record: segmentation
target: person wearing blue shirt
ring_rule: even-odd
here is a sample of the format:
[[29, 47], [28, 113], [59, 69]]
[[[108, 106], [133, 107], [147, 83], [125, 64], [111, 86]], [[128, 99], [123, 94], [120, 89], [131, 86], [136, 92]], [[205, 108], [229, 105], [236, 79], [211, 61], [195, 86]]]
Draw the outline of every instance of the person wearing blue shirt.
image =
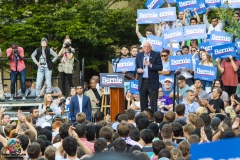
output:
[[[177, 78], [178, 83], [177, 81], [179, 88], [179, 101], [180, 103], [184, 100], [186, 99], [186, 91], [190, 89], [190, 87], [186, 84], [186, 80], [184, 76], [183, 75], [179, 75]], [[169, 96], [171, 98], [173, 98], [173, 93], [174, 95], [173, 91]]]
[[184, 105], [185, 103], [185, 115], [183, 116], [188, 117], [186, 116], [190, 113], [196, 113], [196, 111], [199, 106], [199, 104], [193, 100], [195, 100], [195, 95], [193, 90], [187, 90], [186, 93], [186, 101], [183, 102]]

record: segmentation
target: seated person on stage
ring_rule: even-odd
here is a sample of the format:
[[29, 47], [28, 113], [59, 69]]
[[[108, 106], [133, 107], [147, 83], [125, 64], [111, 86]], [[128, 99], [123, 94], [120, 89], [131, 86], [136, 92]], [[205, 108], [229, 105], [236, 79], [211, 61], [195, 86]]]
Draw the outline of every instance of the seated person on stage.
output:
[[194, 84], [195, 91], [194, 89], [195, 93], [195, 97], [196, 97], [195, 101], [197, 101], [201, 106], [201, 100], [204, 99], [208, 100], [209, 101], [211, 99], [209, 94], [205, 91], [202, 89], [202, 83], [200, 79], [195, 79]]
[[137, 94], [135, 94], [133, 95], [128, 98], [126, 98], [128, 102], [128, 106], [127, 109], [141, 110], [139, 109], [141, 109], [140, 102], [140, 96]]
[[165, 78], [164, 80], [163, 89], [164, 90], [162, 90], [164, 95], [169, 96], [172, 91], [173, 91], [172, 87], [173, 83], [172, 79], [168, 78]]
[[8, 97], [6, 98], [11, 97], [11, 93], [8, 92], [8, 85], [6, 84], [4, 84], [3, 87], [4, 96], [5, 98]]
[[53, 120], [54, 115], [59, 114], [61, 114], [61, 110], [60, 107], [58, 107], [56, 103], [53, 103], [53, 99], [51, 94], [45, 94], [44, 97], [44, 103], [40, 105], [39, 106], [38, 111], [39, 109], [39, 116], [38, 121], [40, 125], [45, 122], [49, 122], [51, 125], [52, 118]]
[[173, 102], [171, 98], [169, 98], [169, 96], [164, 94], [163, 91], [164, 90], [160, 87], [158, 90], [158, 100], [157, 102], [158, 110], [165, 111], [172, 110], [173, 104]]
[[[51, 90], [50, 94], [55, 97], [58, 96], [62, 95], [62, 93], [59, 87], [52, 87], [51, 85]], [[45, 93], [46, 95], [46, 81], [45, 81], [43, 86], [40, 92], [40, 94], [42, 97]]]
[[206, 100], [202, 100], [202, 102], [203, 106], [207, 108], [208, 110], [209, 115], [211, 113], [224, 113], [224, 103], [222, 99], [220, 98], [222, 94], [222, 92], [223, 92], [221, 88], [217, 87], [215, 87], [212, 92], [212, 94], [213, 100], [212, 98], [209, 102]]
[[[177, 78], [177, 82], [179, 87], [179, 96], [180, 104], [181, 102], [186, 100], [186, 91], [191, 88], [186, 84], [186, 79], [183, 75], [179, 75]], [[173, 92], [168, 96], [171, 98], [173, 98]]]
[[[25, 96], [28, 97], [36, 97], [36, 90], [32, 88], [32, 80], [30, 79], [26, 79], [25, 83], [26, 85], [26, 89]], [[18, 92], [18, 96], [21, 96], [22, 92], [21, 94], [21, 89], [19, 89]]]
[[[223, 82], [222, 80], [218, 78], [219, 79], [214, 80], [212, 84], [212, 89], [214, 89], [216, 87], [220, 87], [222, 89], [222, 93], [220, 97], [223, 101], [224, 103], [224, 107], [228, 106], [229, 102], [229, 96], [230, 96], [232, 95], [228, 95], [228, 93], [224, 91]], [[212, 93], [210, 93], [210, 97], [213, 98]]]
[[186, 101], [183, 102], [183, 103], [185, 106], [185, 116], [186, 118], [188, 114], [191, 113], [196, 113], [196, 111], [199, 106], [200, 105], [196, 102], [195, 101], [195, 95], [194, 91], [189, 89], [189, 90], [186, 91]]

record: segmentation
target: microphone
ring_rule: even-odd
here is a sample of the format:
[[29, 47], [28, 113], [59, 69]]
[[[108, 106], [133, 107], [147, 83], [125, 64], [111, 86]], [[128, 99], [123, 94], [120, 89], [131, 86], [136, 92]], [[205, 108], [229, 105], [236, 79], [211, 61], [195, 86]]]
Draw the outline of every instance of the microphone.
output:
[[144, 70], [146, 66], [145, 63], [147, 61], [147, 57], [145, 57], [144, 60], [145, 61], [144, 64]]

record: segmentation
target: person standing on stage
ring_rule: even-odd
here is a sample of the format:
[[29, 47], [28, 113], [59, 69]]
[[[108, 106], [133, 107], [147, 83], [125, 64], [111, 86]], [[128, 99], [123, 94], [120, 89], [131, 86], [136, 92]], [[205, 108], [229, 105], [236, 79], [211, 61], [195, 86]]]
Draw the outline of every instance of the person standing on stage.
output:
[[25, 101], [26, 99], [25, 92], [26, 88], [25, 84], [26, 74], [26, 69], [25, 64], [23, 59], [24, 57], [24, 50], [23, 48], [18, 46], [16, 42], [12, 43], [12, 47], [7, 49], [6, 51], [8, 59], [10, 60], [10, 64], [11, 72], [10, 70], [11, 88], [11, 96], [9, 100], [12, 101], [15, 94], [15, 86], [17, 79], [17, 75], [19, 75], [20, 76], [22, 100]]
[[[47, 88], [46, 93], [50, 93], [51, 91], [51, 83], [52, 73], [53, 63], [57, 60], [58, 56], [54, 51], [47, 46], [48, 42], [46, 38], [42, 38], [41, 43], [41, 47], [36, 49], [32, 54], [31, 56], [35, 64], [37, 65], [38, 69], [37, 73], [36, 92], [36, 99], [34, 100], [39, 101], [40, 99], [40, 92], [44, 76], [45, 76]], [[54, 58], [51, 61], [51, 54]]]
[[58, 66], [58, 70], [61, 74], [62, 88], [62, 94], [65, 95], [66, 95], [66, 79], [67, 79], [69, 87], [69, 88], [73, 87], [72, 76], [73, 72], [74, 58], [75, 49], [71, 47], [71, 40], [68, 35], [64, 40], [63, 46], [58, 55], [61, 59], [59, 64]]
[[140, 95], [140, 97], [141, 111], [145, 111], [143, 110], [148, 107], [148, 96], [150, 99], [150, 104], [151, 108], [155, 111], [157, 110], [157, 100], [158, 96], [159, 80], [159, 76], [158, 71], [161, 71], [163, 67], [162, 66], [162, 62], [160, 56], [160, 54], [154, 51], [152, 51], [152, 47], [150, 42], [148, 41], [144, 41], [142, 46], [143, 50], [143, 52], [137, 54], [136, 59], [136, 69], [138, 76], [138, 88]]

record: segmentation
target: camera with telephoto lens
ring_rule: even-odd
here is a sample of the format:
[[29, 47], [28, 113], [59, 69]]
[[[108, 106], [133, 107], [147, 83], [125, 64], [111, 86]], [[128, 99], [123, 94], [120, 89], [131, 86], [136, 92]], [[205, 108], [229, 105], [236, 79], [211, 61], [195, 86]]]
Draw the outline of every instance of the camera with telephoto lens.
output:
[[53, 111], [50, 107], [46, 107], [46, 111], [49, 112], [53, 112]]
[[67, 101], [66, 100], [65, 98], [61, 98], [59, 103], [59, 107], [60, 106]]
[[13, 49], [13, 52], [16, 56], [19, 52], [18, 49], [14, 48], [16, 49]]
[[71, 43], [67, 42], [65, 44], [64, 42], [65, 46], [64, 48], [69, 48], [71, 45]]
[[45, 68], [46, 63], [40, 63], [40, 68], [41, 66], [40, 71], [43, 72], [44, 70], [44, 66]]

